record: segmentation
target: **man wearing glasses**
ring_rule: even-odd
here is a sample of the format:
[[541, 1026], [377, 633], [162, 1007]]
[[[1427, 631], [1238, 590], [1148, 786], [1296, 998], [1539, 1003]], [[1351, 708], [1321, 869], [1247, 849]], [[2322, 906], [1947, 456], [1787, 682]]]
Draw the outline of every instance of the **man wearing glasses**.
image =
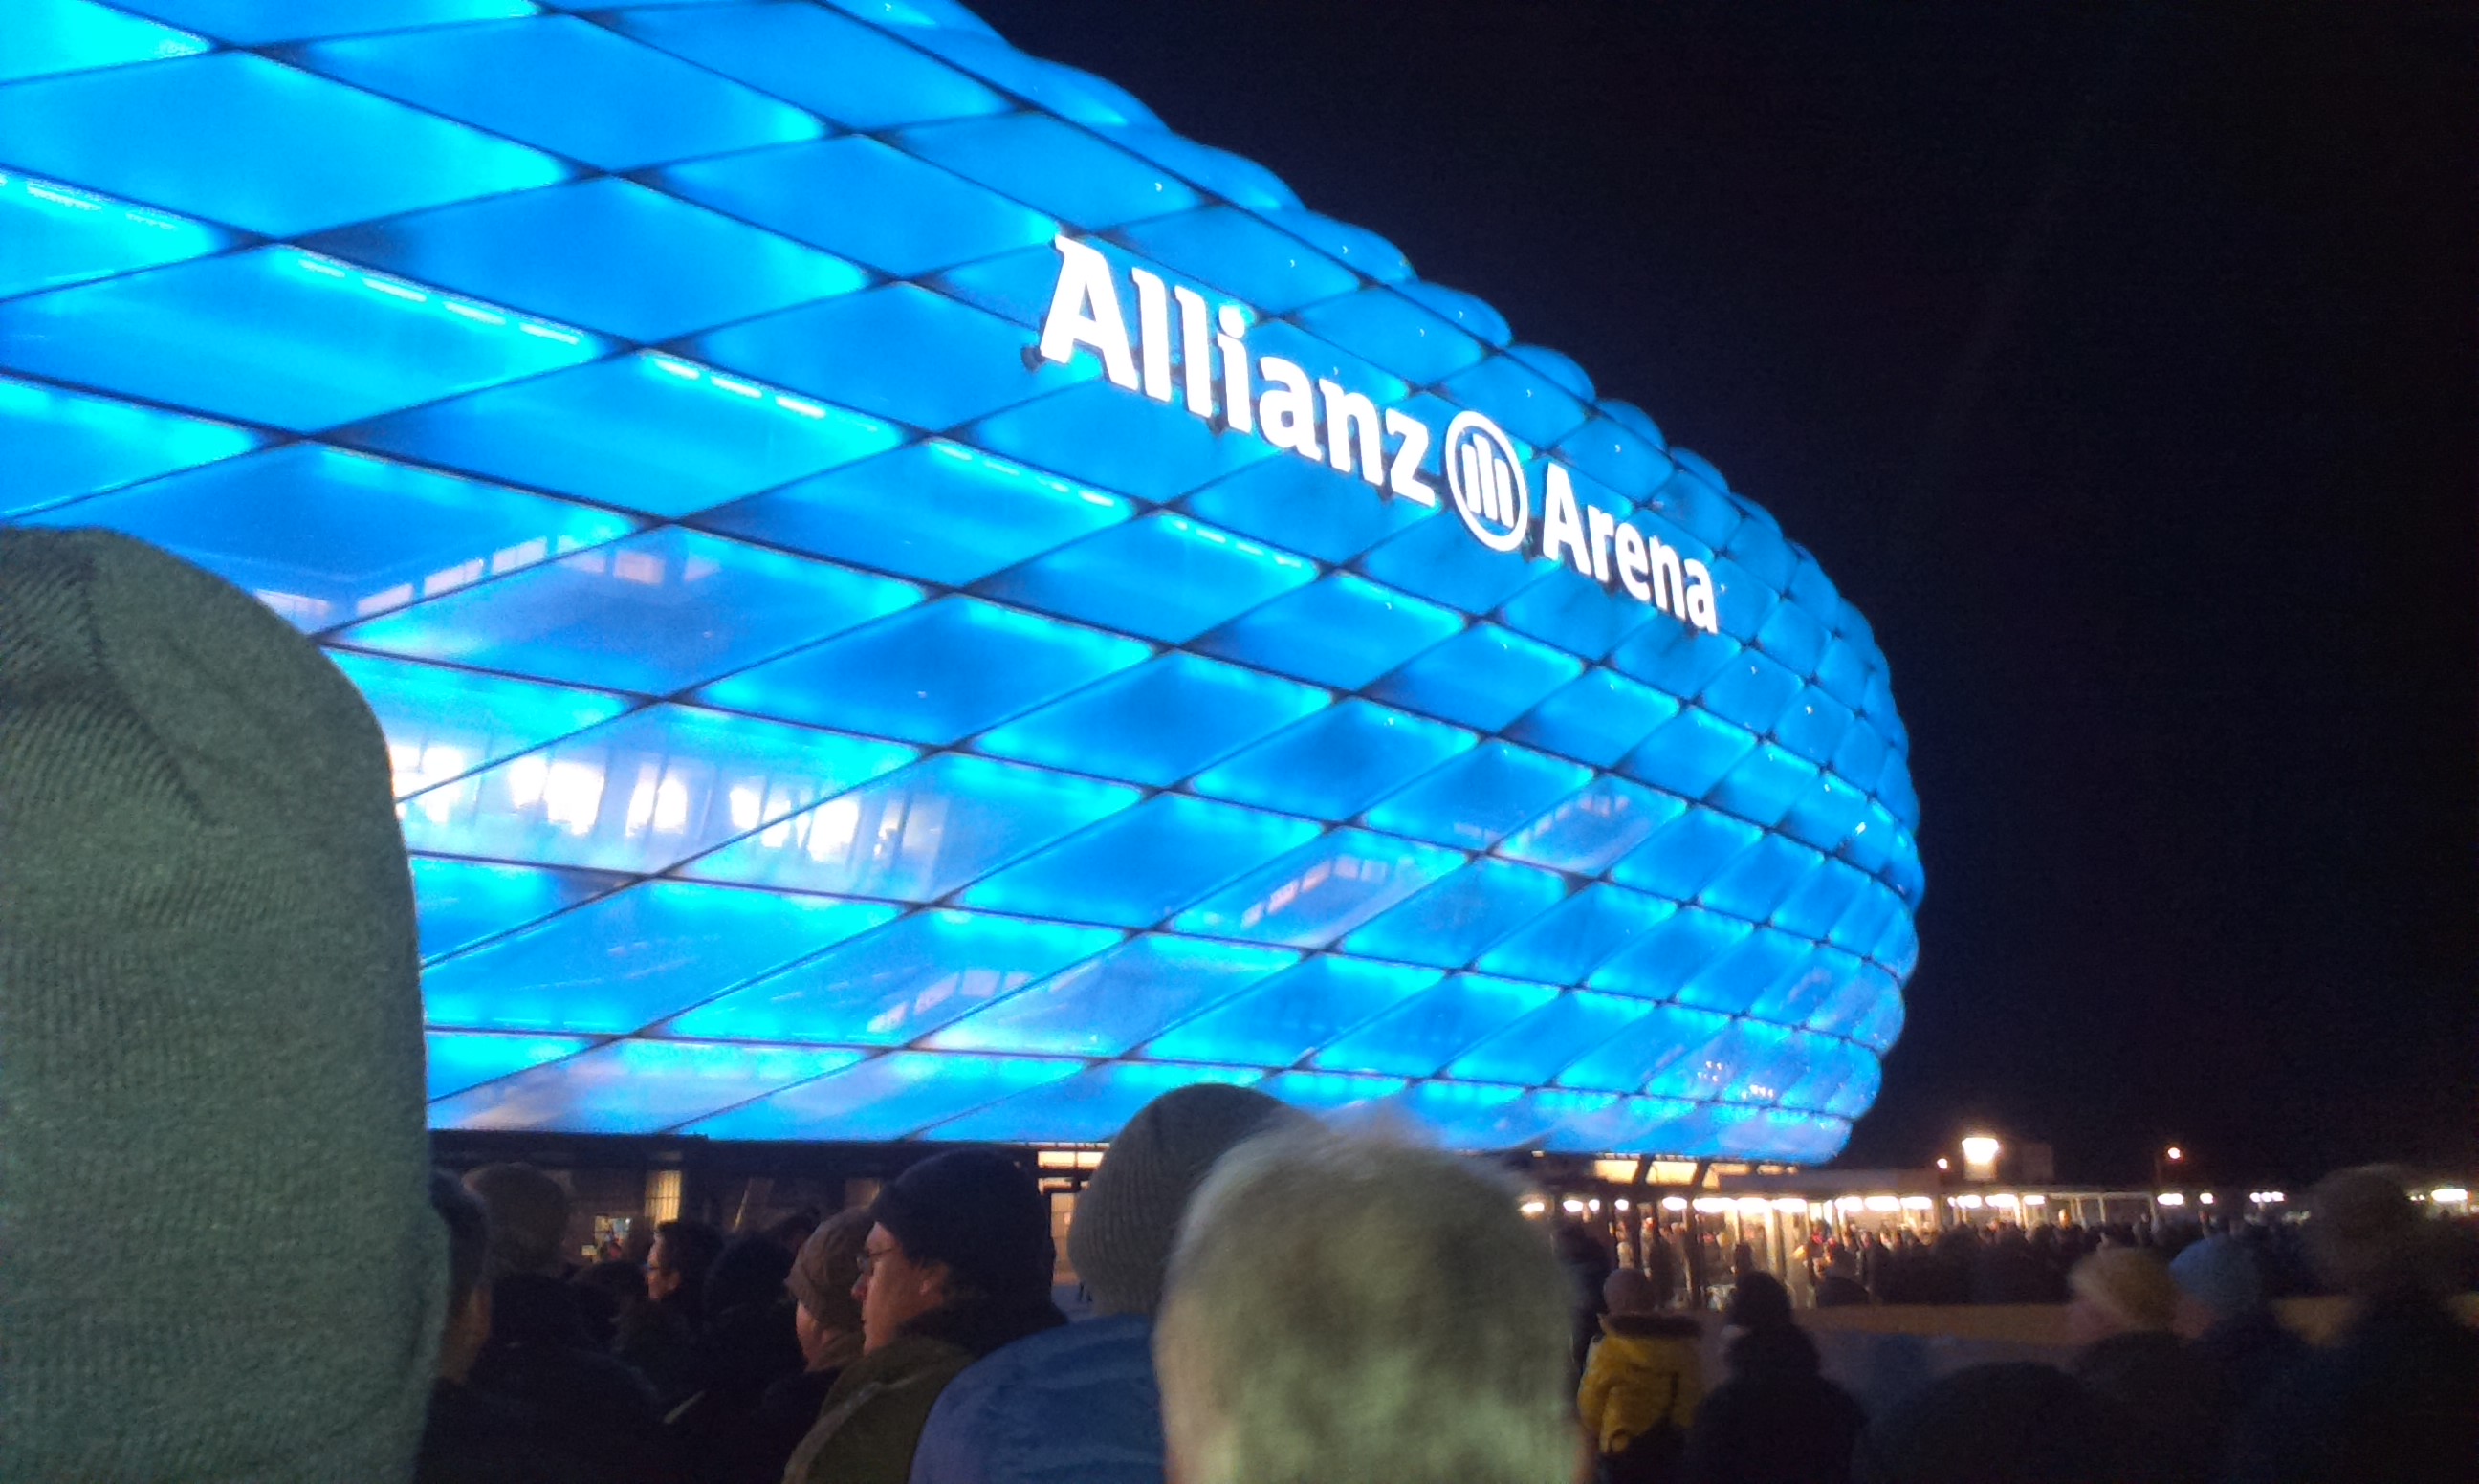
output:
[[892, 1182], [876, 1201], [854, 1292], [862, 1309], [863, 1355], [841, 1374], [786, 1470], [785, 1484], [906, 1484], [924, 1424], [939, 1394], [963, 1369], [1010, 1342], [1066, 1322], [1049, 1296], [1055, 1254], [1046, 1201], [1033, 1176], [1013, 1161], [987, 1150], [959, 1150], [922, 1161]]

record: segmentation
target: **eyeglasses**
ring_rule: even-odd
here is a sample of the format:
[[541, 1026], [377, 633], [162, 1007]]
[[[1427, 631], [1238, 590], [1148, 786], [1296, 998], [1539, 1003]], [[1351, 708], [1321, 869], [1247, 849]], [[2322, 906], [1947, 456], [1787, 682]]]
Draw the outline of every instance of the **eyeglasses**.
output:
[[898, 1249], [891, 1245], [883, 1248], [864, 1248], [857, 1258], [857, 1273], [859, 1280], [866, 1281], [881, 1263], [897, 1254]]

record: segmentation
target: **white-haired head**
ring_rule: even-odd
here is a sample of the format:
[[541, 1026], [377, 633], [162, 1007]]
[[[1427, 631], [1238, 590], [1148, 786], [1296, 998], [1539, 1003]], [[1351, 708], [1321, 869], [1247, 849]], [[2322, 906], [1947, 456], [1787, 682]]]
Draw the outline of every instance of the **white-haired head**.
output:
[[1517, 1190], [1468, 1161], [1402, 1141], [1309, 1128], [1264, 1135], [1228, 1154], [1201, 1189], [1182, 1229], [1155, 1335], [1172, 1478], [1191, 1484], [1572, 1484], [1580, 1459], [1568, 1373], [1571, 1340], [1568, 1287], [1542, 1229], [1521, 1217]]

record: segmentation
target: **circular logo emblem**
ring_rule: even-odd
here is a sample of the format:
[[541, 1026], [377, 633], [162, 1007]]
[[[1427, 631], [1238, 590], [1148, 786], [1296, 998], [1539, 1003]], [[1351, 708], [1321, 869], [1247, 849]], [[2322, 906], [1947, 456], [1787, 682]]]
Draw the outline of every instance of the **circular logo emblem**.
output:
[[1530, 521], [1530, 501], [1527, 476], [1511, 440], [1491, 419], [1473, 411], [1461, 412], [1449, 423], [1442, 455], [1456, 508], [1472, 535], [1488, 548], [1500, 551], [1516, 551], [1525, 540]]

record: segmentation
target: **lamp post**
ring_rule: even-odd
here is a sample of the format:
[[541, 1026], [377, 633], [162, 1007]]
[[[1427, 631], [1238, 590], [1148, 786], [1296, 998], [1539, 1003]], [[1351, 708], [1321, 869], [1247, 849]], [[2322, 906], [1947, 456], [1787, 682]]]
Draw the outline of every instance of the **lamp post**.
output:
[[2170, 1184], [2172, 1177], [2183, 1172], [2185, 1160], [2185, 1152], [2181, 1145], [2171, 1144], [2155, 1156], [2153, 1185], [2156, 1191]]

